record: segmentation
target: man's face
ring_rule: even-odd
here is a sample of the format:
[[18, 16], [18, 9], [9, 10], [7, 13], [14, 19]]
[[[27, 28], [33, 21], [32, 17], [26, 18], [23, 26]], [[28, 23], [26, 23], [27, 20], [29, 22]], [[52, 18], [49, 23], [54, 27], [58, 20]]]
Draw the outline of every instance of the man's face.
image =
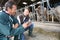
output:
[[30, 10], [26, 9], [25, 8], [24, 13], [26, 16], [29, 15], [29, 11]]
[[15, 5], [13, 5], [11, 11], [11, 15], [15, 15], [17, 8], [17, 6]]

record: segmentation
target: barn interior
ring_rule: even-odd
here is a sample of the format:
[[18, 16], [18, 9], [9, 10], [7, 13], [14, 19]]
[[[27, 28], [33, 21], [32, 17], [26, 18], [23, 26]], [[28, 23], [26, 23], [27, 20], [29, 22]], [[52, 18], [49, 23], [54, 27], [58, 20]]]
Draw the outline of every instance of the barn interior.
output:
[[[5, 8], [4, 5], [7, 1], [14, 1], [17, 5], [17, 9], [15, 17], [17, 17], [17, 16], [22, 14], [24, 9], [27, 7], [30, 8], [30, 15], [29, 15], [32, 22], [33, 24], [34, 22], [34, 28], [33, 33], [37, 36], [33, 38], [31, 38], [27, 36], [27, 32], [25, 33], [26, 39], [27, 40], [60, 40], [60, 0], [0, 0], [0, 10], [3, 10]], [[11, 40], [13, 40], [15, 38], [13, 37]]]

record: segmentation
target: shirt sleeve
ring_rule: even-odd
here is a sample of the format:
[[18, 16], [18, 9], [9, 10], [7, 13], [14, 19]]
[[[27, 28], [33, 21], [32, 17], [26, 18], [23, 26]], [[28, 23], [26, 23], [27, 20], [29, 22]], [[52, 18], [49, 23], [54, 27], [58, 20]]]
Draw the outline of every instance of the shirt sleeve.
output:
[[23, 33], [25, 30], [23, 26], [21, 25], [17, 28], [12, 30], [11, 33], [12, 37], [14, 35], [18, 35]]
[[1, 15], [0, 13], [0, 33], [7, 36], [10, 35], [10, 30], [8, 24], [7, 26], [7, 22], [8, 18], [7, 20], [8, 16], [2, 13]]
[[17, 18], [13, 17], [13, 24], [19, 23], [18, 24], [20, 23], [18, 21]]

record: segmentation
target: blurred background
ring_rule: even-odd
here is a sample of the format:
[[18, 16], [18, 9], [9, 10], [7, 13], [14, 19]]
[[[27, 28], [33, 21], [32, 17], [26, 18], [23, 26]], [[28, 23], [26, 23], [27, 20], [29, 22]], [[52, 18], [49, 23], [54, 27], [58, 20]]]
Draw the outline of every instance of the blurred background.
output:
[[[31, 38], [27, 36], [26, 35], [27, 40], [60, 40], [60, 0], [0, 0], [0, 12], [1, 12], [5, 9], [4, 4], [8, 1], [14, 1], [17, 5], [17, 9], [15, 17], [17, 17], [19, 15], [23, 14], [23, 10], [27, 7], [30, 8], [30, 16], [29, 14], [30, 18], [34, 24], [34, 32], [33, 33], [37, 36], [35, 38]], [[25, 34], [27, 34], [26, 32]]]

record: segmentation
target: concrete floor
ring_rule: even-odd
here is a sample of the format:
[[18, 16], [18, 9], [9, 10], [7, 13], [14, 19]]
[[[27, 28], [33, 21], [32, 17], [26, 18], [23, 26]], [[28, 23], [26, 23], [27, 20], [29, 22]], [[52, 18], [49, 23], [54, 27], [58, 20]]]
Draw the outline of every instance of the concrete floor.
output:
[[48, 23], [36, 22], [32, 22], [34, 23], [34, 27], [33, 34], [37, 37], [30, 37], [28, 36], [28, 32], [27, 31], [23, 34], [25, 34], [25, 40], [60, 40], [60, 24], [56, 23]]
[[46, 35], [37, 33], [36, 34], [35, 33], [36, 37], [32, 37], [26, 36], [26, 40], [60, 40], [58, 38], [50, 35]]
[[36, 22], [32, 22], [34, 23], [34, 27], [33, 34], [37, 37], [29, 37], [27, 32], [25, 32], [25, 36], [27, 37], [25, 37], [26, 39], [27, 40], [60, 40], [60, 24], [56, 23], [48, 23]]

